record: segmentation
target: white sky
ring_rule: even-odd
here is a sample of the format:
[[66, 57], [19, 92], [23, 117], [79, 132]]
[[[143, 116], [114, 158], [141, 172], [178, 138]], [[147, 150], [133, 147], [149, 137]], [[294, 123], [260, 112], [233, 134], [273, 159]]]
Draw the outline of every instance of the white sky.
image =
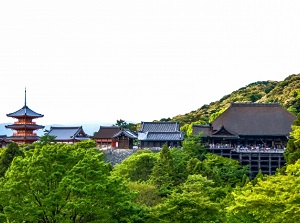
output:
[[217, 0], [181, 0], [153, 0], [149, 1], [139, 0], [80, 1], [76, 0], [70, 1], [58, 0], [44, 1], [19, 0], [15, 1], [0, 1], [0, 99], [1, 103], [0, 116], [0, 123], [15, 121], [5, 115], [20, 109], [24, 104], [24, 89], [27, 88], [27, 105], [34, 111], [44, 114], [43, 118], [37, 120], [38, 124], [99, 123], [115, 123], [118, 118], [130, 122], [152, 121], [187, 113], [219, 99], [232, 92], [253, 82], [271, 80], [281, 81], [290, 75], [300, 73], [300, 1], [256, 0]]

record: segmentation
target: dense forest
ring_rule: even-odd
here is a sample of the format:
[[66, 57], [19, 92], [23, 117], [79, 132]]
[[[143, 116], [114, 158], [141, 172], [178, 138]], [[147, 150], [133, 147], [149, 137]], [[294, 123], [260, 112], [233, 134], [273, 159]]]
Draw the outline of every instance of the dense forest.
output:
[[291, 75], [282, 82], [267, 81], [254, 83], [231, 94], [223, 97], [220, 101], [203, 106], [199, 109], [188, 114], [175, 117], [169, 120], [180, 122], [184, 126], [188, 126], [195, 122], [207, 123], [224, 110], [232, 102], [242, 101], [261, 102], [277, 102], [290, 111], [298, 115], [292, 127], [291, 138], [284, 153], [286, 165], [273, 175], [263, 175], [260, 171], [254, 179], [249, 179], [247, 166], [241, 166], [237, 161], [210, 153], [206, 149], [202, 144], [199, 136], [189, 134], [183, 141], [182, 148], [169, 148], [165, 145], [158, 153], [147, 149], [139, 150], [118, 164], [112, 166], [105, 158], [105, 153], [96, 149], [95, 141], [89, 140], [73, 144], [54, 143], [51, 136], [44, 135], [34, 144], [20, 146], [15, 143], [11, 143], [4, 149], [0, 150], [0, 222], [104, 222], [144, 223], [169, 222], [211, 222], [237, 223], [244, 222], [297, 222], [300, 217], [300, 192], [299, 188], [300, 170], [300, 117], [299, 113], [300, 75]]

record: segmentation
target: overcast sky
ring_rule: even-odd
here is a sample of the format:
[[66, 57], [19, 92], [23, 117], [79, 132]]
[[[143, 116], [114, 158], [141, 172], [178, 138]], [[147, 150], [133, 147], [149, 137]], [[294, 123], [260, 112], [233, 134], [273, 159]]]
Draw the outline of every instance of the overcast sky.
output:
[[234, 0], [179, 1], [173, 0], [153, 0], [69, 1], [60, 0], [42, 1], [0, 1], [0, 98], [1, 102], [0, 123], [13, 122], [6, 114], [16, 111], [24, 105], [25, 86], [27, 90], [27, 105], [33, 110], [45, 116], [37, 120], [38, 124], [101, 123], [115, 123], [119, 118], [129, 122], [153, 121], [191, 112], [253, 82], [271, 80], [281, 81], [290, 75], [300, 73], [300, 1]]

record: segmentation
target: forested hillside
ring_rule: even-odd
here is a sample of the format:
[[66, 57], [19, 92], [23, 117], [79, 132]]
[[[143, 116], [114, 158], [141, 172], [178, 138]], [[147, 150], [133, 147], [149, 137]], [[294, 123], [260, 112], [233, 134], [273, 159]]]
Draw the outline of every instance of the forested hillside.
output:
[[299, 113], [300, 109], [300, 74], [294, 74], [289, 76], [284, 80], [279, 82], [275, 81], [260, 81], [252, 83], [235, 91], [228, 95], [223, 96], [219, 101], [211, 102], [209, 105], [205, 104], [200, 108], [196, 110], [186, 114], [182, 115], [178, 115], [170, 119], [162, 119], [161, 121], [167, 120], [174, 121], [178, 121], [182, 126], [193, 123], [193, 122], [208, 123], [211, 116], [220, 112], [229, 107], [230, 103], [235, 102], [243, 102], [266, 103], [275, 102], [280, 104], [282, 106], [295, 114]]

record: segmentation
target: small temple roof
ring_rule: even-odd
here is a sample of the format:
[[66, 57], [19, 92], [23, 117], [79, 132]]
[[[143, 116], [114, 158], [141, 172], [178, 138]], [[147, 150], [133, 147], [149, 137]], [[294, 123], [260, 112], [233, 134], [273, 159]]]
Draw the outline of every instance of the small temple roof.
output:
[[140, 132], [175, 132], [180, 131], [180, 127], [178, 122], [142, 122], [141, 125]]
[[180, 126], [178, 122], [143, 122], [142, 121], [140, 130], [138, 133], [138, 140], [143, 141], [182, 141], [184, 138], [184, 133], [180, 131]]
[[98, 129], [98, 133], [97, 131], [92, 138], [97, 139], [110, 139], [121, 130], [119, 126], [100, 126], [99, 131]]
[[50, 127], [50, 129], [47, 135], [55, 136], [55, 141], [63, 141], [80, 140], [85, 140], [89, 139], [88, 135], [84, 132], [82, 126], [76, 126], [74, 127]]

